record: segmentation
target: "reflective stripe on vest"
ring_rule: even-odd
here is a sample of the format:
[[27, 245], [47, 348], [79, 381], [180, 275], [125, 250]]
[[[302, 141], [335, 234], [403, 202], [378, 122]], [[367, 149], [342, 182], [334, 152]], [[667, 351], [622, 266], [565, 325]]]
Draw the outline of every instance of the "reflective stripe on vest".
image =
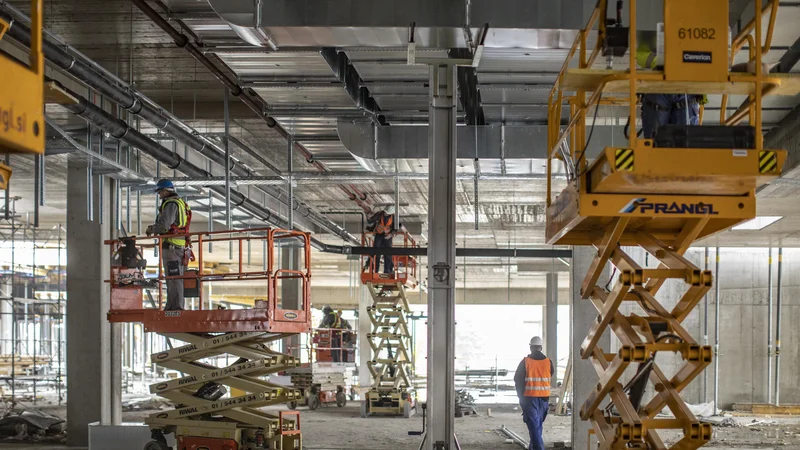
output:
[[[171, 224], [170, 230], [166, 234], [186, 233], [189, 231], [185, 229], [187, 225], [187, 208], [188, 206], [182, 198], [176, 196], [174, 197], [169, 197], [163, 200], [161, 206], [160, 211], [163, 211], [164, 207], [169, 203], [175, 203], [177, 207], [176, 223]], [[174, 246], [183, 247], [186, 245], [186, 239], [175, 237], [164, 239], [164, 242]]]
[[336, 329], [341, 328], [341, 320], [339, 314], [334, 312], [335, 313], [331, 313], [335, 316], [335, 319], [333, 323], [331, 328], [332, 328]]
[[536, 360], [526, 357], [525, 362], [526, 375], [525, 382], [525, 390], [524, 395], [528, 397], [550, 397], [551, 368], [551, 364], [548, 358], [541, 360]]
[[390, 233], [393, 221], [393, 216], [384, 214], [378, 221], [377, 225], [375, 230], [376, 234], [385, 234]]

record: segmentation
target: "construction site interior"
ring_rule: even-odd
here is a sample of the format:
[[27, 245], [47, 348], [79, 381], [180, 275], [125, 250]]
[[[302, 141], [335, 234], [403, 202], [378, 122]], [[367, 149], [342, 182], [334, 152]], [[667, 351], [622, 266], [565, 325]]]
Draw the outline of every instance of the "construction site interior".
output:
[[0, 0], [0, 449], [183, 450], [261, 450], [694, 449], [702, 448], [800, 448], [800, 187], [800, 0]]

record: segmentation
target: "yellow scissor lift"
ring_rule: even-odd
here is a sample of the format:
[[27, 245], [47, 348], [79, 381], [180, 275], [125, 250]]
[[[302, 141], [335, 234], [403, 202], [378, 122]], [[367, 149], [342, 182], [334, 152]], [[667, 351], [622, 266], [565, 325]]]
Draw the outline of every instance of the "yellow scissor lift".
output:
[[[0, 128], [0, 153], [20, 153], [42, 155], [45, 149], [44, 110], [44, 62], [42, 50], [42, 0], [31, 0], [31, 30], [30, 67], [23, 66], [8, 56], [0, 55], [0, 89], [2, 93], [0, 103], [0, 117], [2, 121]], [[12, 172], [11, 168], [0, 161], [0, 189], [7, 189]], [[0, 40], [4, 36], [9, 27], [8, 23], [0, 20]]]
[[[711, 272], [702, 270], [682, 256], [693, 242], [756, 217], [756, 188], [780, 176], [787, 152], [763, 148], [761, 101], [764, 95], [795, 95], [800, 93], [800, 80], [796, 75], [764, 74], [760, 59], [769, 48], [778, 2], [762, 7], [762, 0], [755, 0], [755, 10], [763, 12], [734, 38], [730, 57], [749, 39], [754, 73], [731, 73], [728, 68], [727, 23], [728, 0], [664, 0], [665, 71], [641, 71], [636, 68], [636, 0], [627, 1], [629, 16], [627, 66], [623, 70], [593, 69], [608, 30], [605, 15], [607, 0], [601, 0], [584, 30], [580, 31], [550, 95], [548, 137], [548, 171], [551, 175], [553, 159], [560, 159], [569, 174], [565, 189], [553, 200], [551, 195], [552, 181], [548, 181], [547, 242], [552, 244], [596, 247], [597, 251], [581, 287], [581, 296], [597, 308], [598, 316], [581, 347], [581, 358], [590, 359], [600, 380], [588, 399], [575, 399], [582, 420], [590, 420], [600, 448], [667, 448], [657, 432], [662, 429], [680, 429], [684, 435], [670, 448], [695, 450], [711, 439], [711, 426], [698, 421], [681, 398], [680, 392], [712, 362], [712, 347], [698, 344], [681, 324], [713, 284]], [[605, 149], [590, 165], [583, 154], [587, 146], [586, 121], [590, 108], [600, 104], [624, 106], [631, 124], [636, 124], [636, 98], [641, 93], [748, 95], [748, 99], [740, 111], [728, 118], [722, 107], [721, 124], [735, 124], [748, 117], [756, 132], [753, 148], [656, 148], [653, 140], [637, 138], [634, 125], [626, 146]], [[665, 307], [655, 296], [667, 279], [684, 280], [686, 291], [673, 307]], [[670, 377], [655, 362], [656, 352], [677, 352], [685, 364]], [[640, 247], [660, 263], [656, 269], [641, 266], [621, 246]], [[598, 345], [600, 337], [610, 327], [620, 342], [617, 353], [609, 353]], [[609, 261], [620, 272], [609, 292], [600, 275]], [[764, 47], [751, 42], [762, 42], [762, 16], [770, 11], [769, 26]], [[587, 50], [586, 39], [597, 22], [598, 45]], [[563, 102], [569, 104], [569, 123], [561, 127]], [[666, 406], [675, 419], [655, 419]], [[637, 310], [625, 315], [620, 308], [625, 301]], [[702, 64], [684, 54], [707, 54]], [[648, 400], [642, 398], [649, 381], [654, 393]], [[634, 376], [624, 376], [631, 363], [639, 367]], [[696, 28], [701, 39], [691, 39]], [[702, 39], [713, 34], [719, 39]]]

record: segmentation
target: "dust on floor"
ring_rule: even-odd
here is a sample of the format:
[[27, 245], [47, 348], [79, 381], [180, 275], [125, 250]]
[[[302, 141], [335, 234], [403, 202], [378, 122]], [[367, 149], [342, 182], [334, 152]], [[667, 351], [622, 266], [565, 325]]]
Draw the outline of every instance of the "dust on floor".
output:
[[[352, 402], [343, 408], [324, 406], [314, 412], [301, 407], [301, 415], [304, 445], [307, 450], [417, 450], [421, 441], [420, 436], [409, 436], [407, 431], [419, 431], [422, 427], [421, 415], [406, 419], [399, 417], [373, 417], [362, 419], [358, 402]], [[735, 448], [739, 450], [752, 449], [800, 450], [800, 418], [735, 417], [738, 427], [723, 428], [718, 426], [714, 430], [714, 440], [708, 445], [716, 450]], [[506, 438], [495, 431], [504, 425], [527, 439], [527, 431], [522, 421], [521, 412], [513, 410], [512, 405], [479, 405], [477, 416], [467, 416], [455, 419], [456, 433], [463, 450], [493, 450], [498, 449], [517, 450], [521, 447], [505, 442]], [[544, 438], [549, 447], [553, 442], [570, 441], [571, 417], [549, 415], [545, 423]], [[37, 450], [58, 450], [67, 448], [33, 443], [14, 444], [0, 441], [0, 449]], [[149, 412], [143, 411], [124, 413], [124, 421], [140, 422]], [[487, 407], [492, 409], [492, 417], [487, 416]], [[761, 422], [753, 424], [754, 419]]]

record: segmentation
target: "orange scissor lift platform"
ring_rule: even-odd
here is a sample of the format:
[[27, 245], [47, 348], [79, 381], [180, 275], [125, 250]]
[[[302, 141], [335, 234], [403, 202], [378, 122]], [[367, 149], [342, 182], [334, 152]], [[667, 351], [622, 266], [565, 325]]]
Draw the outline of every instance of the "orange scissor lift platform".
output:
[[[699, 344], [681, 324], [713, 285], [713, 276], [682, 256], [694, 242], [756, 217], [756, 188], [781, 176], [787, 154], [785, 150], [764, 148], [761, 117], [762, 97], [769, 95], [795, 95], [800, 93], [800, 76], [763, 73], [762, 57], [769, 49], [779, 2], [773, 1], [763, 8], [761, 0], [755, 1], [755, 11], [762, 11], [732, 40], [730, 59], [749, 41], [751, 73], [731, 73], [726, 65], [728, 49], [723, 39], [685, 42], [686, 29], [727, 31], [727, 0], [664, 0], [665, 71], [639, 71], [634, 50], [626, 52], [627, 67], [619, 71], [593, 68], [609, 26], [605, 19], [608, 0], [600, 0], [585, 29], [580, 31], [551, 92], [549, 102], [547, 216], [546, 238], [549, 245], [593, 246], [597, 251], [581, 286], [581, 294], [599, 313], [580, 349], [581, 358], [590, 360], [600, 380], [587, 398], [574, 399], [580, 418], [591, 422], [590, 434], [595, 436], [600, 449], [696, 449], [711, 440], [711, 425], [699, 421], [681, 399], [680, 392], [711, 363], [715, 350]], [[586, 163], [588, 110], [605, 104], [623, 108], [630, 124], [637, 124], [637, 95], [645, 93], [692, 94], [722, 94], [721, 125], [737, 125], [746, 120], [754, 129], [755, 143], [747, 148], [658, 148], [654, 140], [638, 138], [632, 130], [625, 146], [605, 148], [593, 162]], [[655, 296], [668, 279], [683, 280], [686, 289], [675, 305], [665, 306]], [[665, 375], [654, 359], [657, 351], [677, 353], [685, 362], [672, 376]], [[627, 1], [629, 49], [637, 49], [636, 0]], [[560, 194], [553, 198], [553, 162], [558, 159], [567, 172], [567, 181]], [[612, 330], [621, 343], [617, 352], [609, 353], [598, 344], [604, 331]], [[652, 267], [624, 252], [623, 246], [641, 247], [658, 265]], [[727, 115], [727, 96], [741, 94], [749, 97], [734, 114]], [[668, 448], [659, 435], [659, 429], [681, 430], [683, 436]], [[711, 55], [701, 67], [680, 54], [691, 47], [691, 52]], [[619, 276], [607, 283], [599, 280], [608, 262], [616, 268]], [[587, 48], [586, 40], [596, 23], [598, 36], [596, 47]], [[568, 126], [562, 126], [562, 103], [569, 106]], [[769, 13], [767, 39], [762, 39], [762, 19]], [[655, 418], [666, 407], [675, 418]], [[655, 394], [645, 401], [643, 395], [649, 383]], [[623, 303], [631, 306], [629, 314], [620, 309]]]
[[[167, 338], [171, 348], [151, 355], [151, 363], [181, 373], [180, 377], [151, 385], [150, 392], [164, 397], [177, 406], [173, 409], [154, 413], [145, 419], [154, 435], [144, 450], [168, 450], [165, 435], [173, 433], [180, 448], [220, 448], [284, 450], [303, 448], [299, 412], [293, 411], [265, 412], [260, 408], [294, 402], [302, 397], [299, 390], [265, 381], [265, 377], [299, 367], [301, 358], [272, 349], [276, 342], [311, 330], [310, 295], [310, 235], [303, 232], [265, 228], [188, 234], [139, 239], [107, 240], [113, 257], [109, 283], [112, 292], [108, 320], [115, 323], [142, 323], [145, 331], [159, 333]], [[246, 309], [203, 309], [203, 284], [238, 281], [263, 281], [265, 297]], [[137, 263], [148, 250], [160, 249], [164, 240], [171, 237], [188, 238], [196, 256], [197, 268], [188, 270], [182, 275], [167, 276], [160, 251], [156, 279], [145, 279], [143, 264]], [[198, 297], [199, 310], [163, 311], [163, 288], [169, 279], [183, 283], [187, 297]], [[237, 268], [231, 271], [209, 270], [204, 263], [204, 245], [226, 246], [238, 249], [231, 265]], [[280, 247], [300, 247], [303, 251], [298, 269], [276, 268], [276, 249]], [[279, 298], [281, 283], [300, 283], [299, 308], [285, 308]], [[246, 249], [254, 243], [263, 244], [263, 264], [255, 268], [247, 262]], [[135, 247], [137, 257], [132, 265], [122, 266], [123, 240]], [[151, 301], [150, 307], [144, 307], [143, 298], [146, 290]], [[157, 290], [157, 301], [149, 294], [149, 290]], [[186, 343], [172, 347], [172, 339]]]
[[[394, 265], [394, 269], [392, 273], [384, 273], [377, 269], [381, 267], [382, 255], [375, 255], [373, 256], [361, 256], [361, 263], [362, 267], [361, 280], [363, 284], [370, 284], [378, 286], [386, 286], [390, 287], [399, 284], [413, 288], [417, 286], [417, 262], [416, 257], [404, 255], [395, 255], [391, 256]], [[402, 248], [415, 248], [419, 246], [410, 234], [402, 232]], [[362, 247], [374, 247], [375, 232], [364, 232], [362, 235]]]

